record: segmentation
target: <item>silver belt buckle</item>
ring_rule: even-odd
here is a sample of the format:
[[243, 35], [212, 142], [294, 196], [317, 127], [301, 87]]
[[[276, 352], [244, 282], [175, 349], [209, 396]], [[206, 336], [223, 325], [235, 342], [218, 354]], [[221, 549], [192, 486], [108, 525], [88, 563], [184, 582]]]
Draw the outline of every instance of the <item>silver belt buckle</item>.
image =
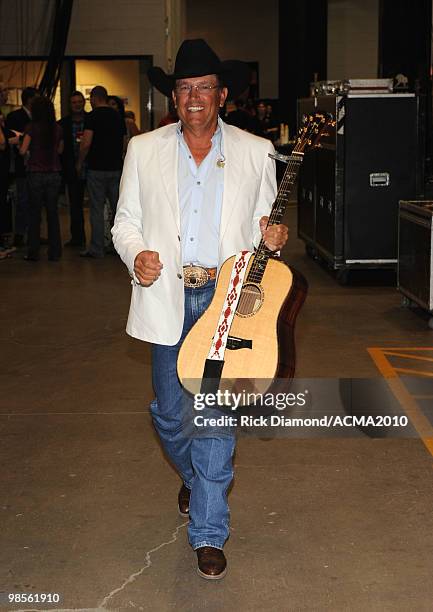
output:
[[209, 279], [209, 275], [206, 269], [200, 266], [195, 266], [189, 265], [184, 267], [183, 271], [184, 275], [184, 286], [190, 288], [199, 288], [203, 286], [207, 283]]

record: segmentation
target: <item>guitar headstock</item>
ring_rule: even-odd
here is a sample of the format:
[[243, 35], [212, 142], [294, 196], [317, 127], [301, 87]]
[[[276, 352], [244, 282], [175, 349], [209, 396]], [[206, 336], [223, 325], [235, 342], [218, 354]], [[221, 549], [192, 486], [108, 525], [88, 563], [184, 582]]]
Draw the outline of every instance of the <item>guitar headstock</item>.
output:
[[320, 141], [322, 137], [329, 136], [329, 128], [334, 127], [336, 123], [332, 116], [325, 113], [316, 113], [308, 115], [304, 115], [302, 119], [302, 124], [299, 129], [294, 150], [299, 153], [304, 153], [306, 149], [320, 147]]

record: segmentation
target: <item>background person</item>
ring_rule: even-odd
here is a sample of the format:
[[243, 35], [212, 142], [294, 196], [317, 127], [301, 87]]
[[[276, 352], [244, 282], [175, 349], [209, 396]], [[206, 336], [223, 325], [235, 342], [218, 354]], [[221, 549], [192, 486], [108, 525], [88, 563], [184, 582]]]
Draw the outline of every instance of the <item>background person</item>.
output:
[[[15, 216], [15, 230], [14, 245], [20, 247], [24, 245], [25, 236], [29, 222], [29, 194], [24, 159], [19, 153], [19, 149], [14, 147], [12, 153], [14, 172], [17, 194], [17, 198]], [[6, 118], [6, 126], [9, 130], [13, 130], [22, 135], [26, 127], [32, 119], [31, 111], [33, 100], [39, 95], [37, 90], [33, 87], [26, 87], [22, 92], [21, 96], [22, 102], [22, 107], [9, 113]]]
[[128, 142], [134, 136], [138, 135], [142, 133], [138, 127], [136, 123], [135, 113], [131, 110], [125, 110], [125, 120], [127, 131]]
[[123, 100], [119, 97], [111, 94], [108, 98], [108, 104], [118, 112], [119, 112], [124, 121], [125, 125], [125, 132], [126, 130], [124, 145], [124, 152], [126, 153], [127, 144], [132, 136], [139, 135], [140, 131], [135, 123], [135, 114], [131, 111], [126, 111], [124, 105]]
[[59, 123], [63, 130], [64, 148], [61, 158], [64, 181], [67, 189], [70, 209], [70, 230], [71, 236], [69, 241], [64, 245], [70, 247], [85, 247], [86, 242], [85, 235], [85, 228], [83, 207], [86, 179], [86, 168], [84, 163], [82, 166], [79, 175], [76, 168], [79, 157], [80, 145], [84, 130], [85, 119], [87, 114], [85, 111], [85, 99], [83, 95], [80, 91], [74, 91], [71, 96], [70, 101], [70, 114], [62, 118]]
[[118, 112], [113, 109], [108, 103], [107, 89], [101, 86], [95, 86], [91, 92], [90, 99], [92, 110], [86, 117], [83, 136], [81, 140], [79, 156], [77, 164], [77, 173], [80, 175], [85, 159], [87, 163], [87, 185], [90, 201], [91, 240], [88, 250], [81, 252], [80, 257], [101, 258], [105, 256], [104, 239], [104, 212], [105, 198], [109, 201], [113, 217], [115, 213], [119, 194], [119, 184], [123, 162], [124, 140], [126, 130], [124, 121]]
[[268, 106], [264, 101], [261, 100], [256, 103], [256, 113], [252, 120], [252, 130], [254, 134], [266, 138], [273, 141], [277, 139], [279, 134], [279, 125], [272, 117], [269, 113]]
[[231, 125], [233, 125], [243, 130], [252, 131], [250, 130], [251, 122], [251, 118], [250, 114], [246, 112], [245, 107], [245, 101], [241, 99], [236, 99], [235, 104], [236, 109], [228, 113], [225, 119], [225, 122]]
[[175, 109], [174, 103], [172, 99], [171, 98], [168, 102], [168, 113], [163, 117], [161, 119], [158, 125], [158, 127], [162, 127], [173, 123], [177, 123], [179, 119], [176, 108]]
[[62, 251], [59, 219], [57, 205], [61, 182], [61, 170], [60, 155], [63, 150], [63, 142], [62, 129], [56, 122], [53, 103], [45, 97], [38, 97], [33, 100], [32, 107], [32, 120], [25, 129], [23, 142], [19, 150], [20, 155], [24, 156], [29, 153], [27, 165], [30, 201], [28, 239], [27, 261], [35, 261], [39, 260], [40, 238], [41, 210], [44, 205], [46, 209], [48, 232], [48, 259], [52, 261], [59, 261]]
[[0, 119], [0, 259], [3, 259], [9, 256], [13, 249], [7, 248], [5, 237], [5, 234], [10, 231], [10, 220], [8, 219], [7, 198], [9, 179], [10, 149], [7, 137], [7, 132], [2, 119]]
[[5, 119], [12, 109], [12, 105], [8, 104], [9, 91], [7, 87], [4, 83], [0, 81], [0, 121], [5, 127]]

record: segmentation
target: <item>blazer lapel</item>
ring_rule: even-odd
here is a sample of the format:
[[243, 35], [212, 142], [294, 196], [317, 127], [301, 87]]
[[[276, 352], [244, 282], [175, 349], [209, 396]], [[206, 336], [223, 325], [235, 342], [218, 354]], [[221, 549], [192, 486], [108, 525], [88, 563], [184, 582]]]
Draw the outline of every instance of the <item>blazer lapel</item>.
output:
[[160, 168], [162, 180], [168, 201], [172, 210], [174, 220], [177, 226], [178, 232], [180, 232], [180, 212], [179, 207], [177, 182], [178, 178], [178, 141], [175, 133], [171, 132], [161, 137], [158, 142]]
[[231, 217], [235, 209], [239, 204], [238, 195], [241, 183], [241, 176], [245, 152], [242, 147], [236, 134], [230, 128], [223, 124], [223, 148], [226, 161], [224, 171], [224, 187], [219, 239], [221, 244], [225, 232], [230, 222]]

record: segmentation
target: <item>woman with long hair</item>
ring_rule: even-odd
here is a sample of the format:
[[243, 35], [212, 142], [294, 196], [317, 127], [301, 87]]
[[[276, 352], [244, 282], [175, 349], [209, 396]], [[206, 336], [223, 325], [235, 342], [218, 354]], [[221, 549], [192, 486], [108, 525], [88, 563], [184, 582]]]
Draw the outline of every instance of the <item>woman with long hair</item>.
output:
[[28, 250], [25, 259], [29, 261], [35, 261], [39, 260], [41, 211], [44, 204], [46, 209], [48, 232], [48, 259], [55, 262], [60, 259], [62, 250], [59, 219], [57, 205], [61, 182], [61, 167], [59, 155], [63, 152], [63, 136], [61, 127], [56, 123], [54, 107], [52, 102], [44, 97], [36, 97], [32, 104], [32, 120], [25, 130], [22, 144], [20, 148], [20, 155], [28, 156], [27, 165], [27, 170], [30, 198], [30, 214], [28, 234]]
[[125, 153], [127, 144], [132, 137], [137, 135], [141, 133], [137, 126], [135, 122], [135, 115], [130, 111], [126, 111], [123, 101], [121, 98], [115, 95], [109, 95], [108, 98], [108, 104], [118, 112], [119, 112], [125, 124], [125, 131], [126, 135], [125, 144]]

